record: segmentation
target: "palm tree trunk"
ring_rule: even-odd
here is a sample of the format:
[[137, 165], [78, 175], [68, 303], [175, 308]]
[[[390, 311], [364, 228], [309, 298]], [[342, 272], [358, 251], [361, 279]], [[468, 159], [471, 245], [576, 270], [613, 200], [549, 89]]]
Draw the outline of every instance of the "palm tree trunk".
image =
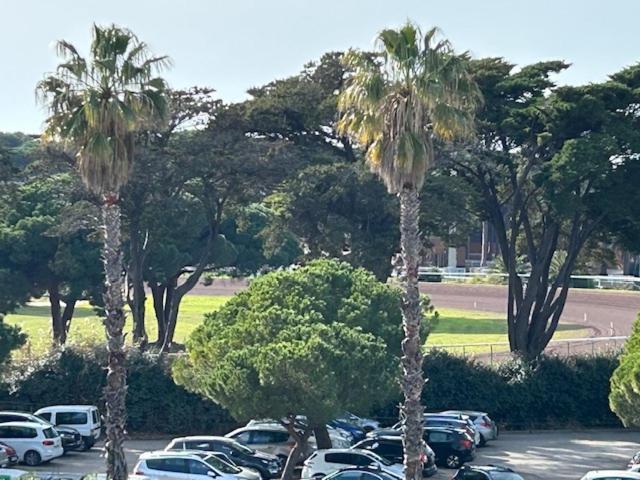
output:
[[123, 446], [125, 432], [126, 414], [125, 400], [126, 396], [126, 356], [124, 348], [124, 337], [123, 333], [125, 321], [123, 290], [123, 268], [120, 235], [120, 209], [116, 202], [117, 196], [108, 196], [102, 207], [104, 227], [104, 238], [103, 257], [105, 272], [105, 292], [104, 297], [106, 316], [104, 321], [108, 343], [108, 363], [107, 380], [104, 392], [106, 407], [106, 448], [107, 477], [111, 480], [127, 480], [127, 466]]
[[405, 187], [400, 193], [400, 211], [401, 251], [403, 262], [402, 280], [404, 289], [402, 303], [403, 326], [405, 337], [402, 343], [402, 356], [403, 377], [401, 382], [404, 400], [401, 410], [403, 421], [403, 439], [405, 454], [405, 480], [422, 479], [421, 452], [421, 445], [423, 433], [423, 409], [421, 398], [424, 383], [422, 367], [423, 359], [420, 332], [422, 316], [422, 308], [418, 285], [418, 262], [420, 245], [419, 236], [419, 201], [417, 188]]

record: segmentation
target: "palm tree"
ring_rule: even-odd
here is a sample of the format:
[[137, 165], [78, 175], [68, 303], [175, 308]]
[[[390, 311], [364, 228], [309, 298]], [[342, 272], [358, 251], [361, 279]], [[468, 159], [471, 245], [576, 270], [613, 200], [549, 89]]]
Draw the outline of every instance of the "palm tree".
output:
[[120, 231], [119, 191], [128, 179], [134, 157], [134, 145], [137, 132], [165, 118], [167, 107], [165, 95], [166, 85], [163, 79], [155, 76], [156, 72], [168, 65], [168, 57], [151, 57], [148, 47], [129, 30], [114, 25], [103, 27], [94, 25], [89, 58], [85, 59], [71, 43], [64, 41], [57, 42], [57, 53], [63, 59], [55, 72], [38, 83], [37, 92], [49, 109], [45, 137], [66, 143], [77, 152], [79, 172], [87, 187], [100, 197], [104, 231], [103, 256], [105, 275], [105, 289], [104, 298], [106, 314], [104, 321], [108, 342], [108, 370], [105, 390], [107, 474], [110, 479], [127, 479], [127, 469], [123, 446], [126, 417], [125, 401], [126, 391], [126, 358], [123, 332], [125, 321], [123, 293], [123, 272]]
[[402, 281], [404, 290], [401, 304], [405, 337], [402, 343], [402, 359], [403, 375], [401, 384], [404, 396], [402, 411], [406, 480], [421, 478], [420, 459], [420, 443], [422, 439], [423, 411], [421, 396], [423, 388], [421, 330], [422, 308], [418, 287], [419, 227], [419, 195], [426, 173], [434, 162], [434, 139], [447, 140], [470, 134], [473, 128], [473, 112], [480, 99], [480, 93], [468, 70], [469, 54], [456, 54], [447, 40], [437, 40], [438, 30], [434, 28], [424, 34], [411, 22], [397, 30], [387, 29], [378, 34], [378, 50], [373, 53], [350, 51], [345, 55], [347, 71], [351, 72], [340, 95], [338, 131], [351, 137], [365, 149], [367, 163], [385, 184], [389, 192], [399, 196], [400, 208], [401, 252], [403, 263]]

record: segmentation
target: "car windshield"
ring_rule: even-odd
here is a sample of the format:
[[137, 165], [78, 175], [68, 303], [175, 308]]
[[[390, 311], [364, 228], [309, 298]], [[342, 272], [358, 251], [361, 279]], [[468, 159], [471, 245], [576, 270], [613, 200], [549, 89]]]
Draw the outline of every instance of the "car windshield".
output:
[[239, 468], [233, 466], [212, 455], [201, 455], [202, 459], [211, 466], [223, 473], [233, 474], [237, 474], [241, 472]]
[[239, 443], [234, 441], [231, 445], [235, 449], [243, 453], [251, 455], [255, 454], [255, 450], [248, 447]]
[[494, 480], [525, 480], [520, 475], [512, 472], [491, 472], [491, 479]]

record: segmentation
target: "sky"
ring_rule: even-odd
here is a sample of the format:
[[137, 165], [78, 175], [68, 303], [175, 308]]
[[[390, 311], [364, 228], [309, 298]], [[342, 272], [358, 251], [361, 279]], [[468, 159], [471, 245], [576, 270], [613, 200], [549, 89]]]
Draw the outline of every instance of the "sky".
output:
[[572, 67], [557, 78], [559, 83], [576, 84], [601, 81], [609, 74], [640, 60], [639, 30], [640, 0], [313, 0], [0, 0], [0, 131], [41, 132], [46, 113], [35, 100], [34, 85], [56, 66], [54, 40], [68, 39], [84, 53], [88, 50], [91, 23], [116, 23], [131, 29], [150, 46], [154, 54], [171, 56], [174, 66], [164, 74], [172, 87], [181, 88], [197, 85], [214, 87], [224, 101], [244, 100], [248, 88], [296, 74], [306, 62], [319, 58], [324, 52], [342, 50], [350, 47], [371, 48], [377, 32], [383, 28], [397, 26], [410, 18], [424, 28], [437, 25], [458, 50], [469, 50], [475, 57], [500, 56], [520, 65], [542, 60], [559, 59], [572, 63]]

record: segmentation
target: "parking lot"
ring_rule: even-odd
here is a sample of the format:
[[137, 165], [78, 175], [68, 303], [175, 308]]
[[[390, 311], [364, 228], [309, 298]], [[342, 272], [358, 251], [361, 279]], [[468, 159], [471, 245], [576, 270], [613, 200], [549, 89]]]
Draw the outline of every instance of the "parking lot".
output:
[[[499, 439], [488, 446], [478, 450], [478, 456], [473, 463], [484, 464], [503, 464], [511, 467], [522, 474], [526, 480], [550, 479], [559, 480], [580, 479], [585, 472], [594, 469], [623, 469], [631, 456], [640, 449], [640, 432], [621, 430], [586, 430], [584, 431], [549, 431], [533, 433], [515, 432], [504, 433]], [[74, 452], [36, 469], [40, 472], [54, 474], [72, 474], [67, 476], [73, 478], [82, 473], [104, 471], [104, 461], [100, 447], [95, 447], [89, 452]], [[169, 438], [154, 440], [132, 440], [127, 442], [126, 449], [129, 465], [132, 469], [141, 452], [165, 448]], [[439, 480], [449, 479], [454, 471], [441, 469], [434, 479]]]

